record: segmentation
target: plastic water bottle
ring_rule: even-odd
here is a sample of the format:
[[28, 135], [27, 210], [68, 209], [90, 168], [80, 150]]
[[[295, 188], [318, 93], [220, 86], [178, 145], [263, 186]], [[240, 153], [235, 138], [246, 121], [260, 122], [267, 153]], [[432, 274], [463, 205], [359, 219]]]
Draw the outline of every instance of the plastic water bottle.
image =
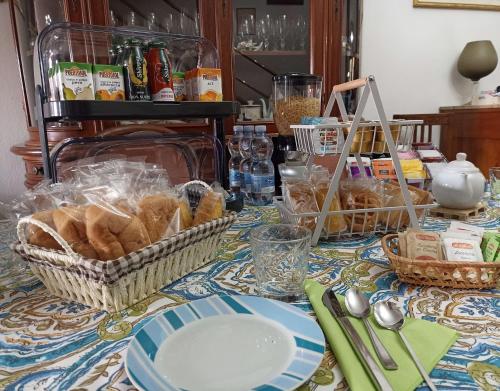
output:
[[275, 175], [274, 166], [271, 160], [271, 158], [273, 151], [273, 144], [271, 139], [266, 134], [266, 125], [258, 125], [255, 129], [255, 136], [251, 143], [252, 157], [253, 162], [252, 163], [251, 176], [252, 180], [251, 195], [251, 203], [255, 205], [267, 205], [271, 203], [275, 193]]
[[251, 145], [253, 137], [254, 127], [253, 125], [243, 125], [243, 136], [240, 142], [239, 149], [242, 159], [240, 163], [240, 169], [241, 191], [243, 194], [246, 201], [250, 201], [251, 193], [252, 180], [251, 176], [252, 160], [252, 156]]
[[242, 158], [240, 152], [240, 142], [242, 138], [243, 134], [243, 126], [239, 125], [235, 125], [233, 128], [234, 135], [233, 135], [228, 144], [229, 153], [231, 157], [229, 161], [229, 184], [231, 193], [237, 196], [241, 195], [242, 179], [240, 173], [240, 165]]

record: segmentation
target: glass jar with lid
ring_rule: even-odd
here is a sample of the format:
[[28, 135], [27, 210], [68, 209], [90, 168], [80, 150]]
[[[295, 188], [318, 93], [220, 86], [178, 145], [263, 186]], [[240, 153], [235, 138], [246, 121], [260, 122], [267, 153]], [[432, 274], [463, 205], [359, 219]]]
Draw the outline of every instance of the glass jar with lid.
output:
[[321, 108], [322, 76], [302, 73], [287, 73], [285, 74], [277, 75], [273, 77], [273, 113], [278, 132], [282, 136], [293, 135], [290, 125], [299, 124], [302, 117], [315, 117], [320, 116]]

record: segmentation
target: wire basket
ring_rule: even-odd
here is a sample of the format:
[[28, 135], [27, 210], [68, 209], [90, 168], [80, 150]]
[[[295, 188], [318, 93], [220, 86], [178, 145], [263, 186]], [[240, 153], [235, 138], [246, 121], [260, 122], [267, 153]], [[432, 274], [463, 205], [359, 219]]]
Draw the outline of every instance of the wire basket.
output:
[[399, 279], [404, 282], [417, 285], [437, 286], [442, 287], [480, 289], [495, 288], [500, 280], [500, 264], [492, 262], [435, 261], [416, 260], [399, 256], [398, 234], [390, 234], [382, 238], [382, 247]]
[[[409, 219], [407, 211], [407, 206], [398, 206], [345, 210], [329, 211], [321, 235], [321, 239], [335, 239], [357, 235], [365, 235], [378, 233], [385, 234], [391, 232], [397, 232], [409, 225]], [[293, 212], [285, 203], [283, 197], [276, 196], [273, 203], [277, 206], [282, 222], [299, 225], [305, 225], [314, 230], [318, 218], [322, 212], [297, 213]], [[436, 203], [415, 205], [415, 209], [421, 225], [423, 224], [429, 210], [438, 206]], [[342, 217], [345, 222], [344, 229], [338, 230], [332, 227], [328, 218]]]
[[[312, 155], [321, 155], [319, 156], [340, 154], [344, 145], [344, 140], [350, 130], [352, 122], [341, 122], [337, 124], [301, 125], [290, 125], [293, 130], [296, 142], [297, 150]], [[380, 121], [369, 121], [360, 123], [349, 152], [369, 155], [374, 154], [381, 154], [389, 152], [385, 136], [382, 130]], [[415, 130], [415, 125], [423, 123], [418, 120], [393, 120], [388, 121], [395, 144], [398, 151], [410, 151]]]

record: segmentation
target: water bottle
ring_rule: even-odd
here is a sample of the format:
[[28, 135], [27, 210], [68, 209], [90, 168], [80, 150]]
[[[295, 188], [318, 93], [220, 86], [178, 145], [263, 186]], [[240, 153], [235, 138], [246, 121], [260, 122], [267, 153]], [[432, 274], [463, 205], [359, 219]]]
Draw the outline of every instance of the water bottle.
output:
[[241, 191], [243, 194], [245, 201], [250, 201], [251, 193], [251, 189], [252, 181], [251, 176], [252, 158], [251, 145], [253, 137], [254, 127], [253, 125], [244, 125], [243, 128], [243, 136], [240, 142], [239, 148], [242, 159], [240, 163], [240, 167]]
[[251, 143], [252, 159], [251, 177], [252, 181], [251, 194], [251, 203], [255, 205], [267, 205], [271, 203], [275, 193], [275, 175], [274, 166], [271, 160], [271, 158], [273, 151], [273, 144], [271, 139], [266, 134], [266, 125], [258, 125], [255, 129], [255, 136]]
[[242, 158], [240, 152], [240, 142], [242, 138], [243, 134], [243, 126], [239, 125], [235, 125], [233, 128], [234, 135], [233, 135], [228, 144], [229, 153], [231, 157], [229, 161], [229, 184], [231, 193], [238, 197], [241, 193], [242, 179], [240, 173], [240, 165]]

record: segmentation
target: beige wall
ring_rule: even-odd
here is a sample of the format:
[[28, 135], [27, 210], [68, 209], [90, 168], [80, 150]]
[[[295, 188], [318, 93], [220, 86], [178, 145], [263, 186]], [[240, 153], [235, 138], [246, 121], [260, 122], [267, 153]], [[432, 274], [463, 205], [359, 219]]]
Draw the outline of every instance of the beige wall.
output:
[[0, 72], [1, 76], [0, 93], [0, 201], [8, 200], [17, 194], [24, 190], [24, 165], [22, 159], [10, 153], [10, 147], [27, 139], [25, 112], [24, 114], [21, 82], [18, 70], [18, 65], [13, 40], [8, 3], [1, 1], [0, 6], [0, 50]]
[[[437, 113], [440, 106], [460, 105], [466, 102], [471, 91], [472, 82], [458, 74], [456, 70], [456, 62], [465, 44], [470, 41], [487, 39], [492, 41], [500, 55], [500, 12], [490, 11], [420, 8], [413, 8], [412, 0], [364, 0], [361, 48], [361, 75], [375, 74], [388, 117], [394, 114], [427, 113]], [[480, 81], [480, 89], [485, 90], [493, 89], [500, 84], [500, 65], [494, 72]], [[375, 112], [373, 106], [368, 111], [367, 117], [373, 118]]]

